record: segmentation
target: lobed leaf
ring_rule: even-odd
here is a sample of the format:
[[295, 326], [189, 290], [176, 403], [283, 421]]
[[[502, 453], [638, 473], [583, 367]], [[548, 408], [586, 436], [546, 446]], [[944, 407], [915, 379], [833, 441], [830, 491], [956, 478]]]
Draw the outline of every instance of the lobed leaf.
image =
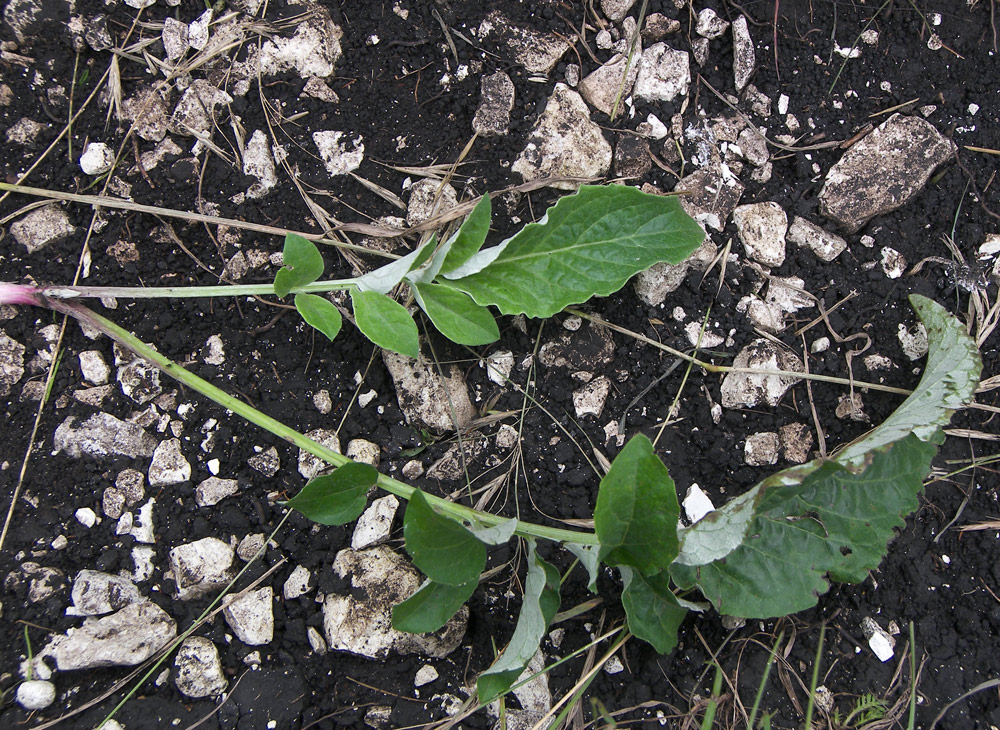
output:
[[477, 582], [486, 562], [486, 550], [484, 544], [460, 523], [433, 510], [420, 490], [415, 488], [410, 498], [405, 512], [403, 525], [405, 546], [415, 565], [432, 581], [451, 586], [458, 586]]
[[[626, 185], [581, 186], [578, 193], [561, 198], [539, 223], [532, 223], [496, 248], [482, 251], [448, 274], [449, 285], [467, 293], [480, 305], [494, 305], [504, 314], [523, 313], [533, 317], [549, 317], [570, 305], [583, 302], [594, 296], [605, 296], [620, 289], [630, 277], [660, 262], [679, 263], [700, 245], [705, 233], [681, 208], [676, 198], [647, 194]], [[484, 262], [486, 267], [469, 274]]]
[[622, 603], [626, 613], [629, 632], [650, 644], [659, 654], [667, 654], [677, 645], [677, 632], [689, 609], [680, 604], [669, 588], [669, 578], [665, 572], [650, 576], [645, 576], [623, 565], [620, 569], [623, 581]]
[[371, 291], [354, 290], [351, 294], [356, 326], [365, 336], [378, 346], [415, 359], [419, 356], [419, 336], [416, 324], [406, 308], [387, 295]]
[[287, 501], [286, 505], [298, 511], [311, 520], [326, 525], [342, 525], [353, 521], [361, 515], [367, 502], [368, 491], [378, 480], [378, 471], [372, 466], [355, 462], [340, 465], [332, 474], [317, 477], [308, 482], [299, 493]]
[[323, 333], [331, 341], [336, 337], [342, 326], [342, 315], [333, 303], [321, 296], [305, 293], [297, 293], [294, 298], [295, 307], [306, 323]]
[[484, 704], [507, 692], [522, 673], [538, 650], [542, 639], [559, 607], [559, 593], [560, 577], [558, 571], [537, 554], [533, 539], [525, 539], [528, 546], [528, 567], [525, 581], [521, 608], [512, 638], [503, 653], [490, 668], [481, 674], [476, 682], [479, 701]]
[[868, 453], [864, 470], [853, 471], [830, 459], [806, 476], [800, 484], [784, 485], [776, 475], [753, 489], [753, 512], [740, 545], [722, 558], [700, 566], [674, 564], [671, 576], [683, 588], [697, 587], [721, 614], [758, 618], [787, 615], [815, 605], [819, 596], [829, 590], [829, 580], [860, 583], [881, 561], [895, 528], [903, 526], [905, 516], [918, 507], [917, 499], [936, 449], [913, 435]]
[[412, 633], [424, 633], [436, 631], [444, 626], [465, 603], [475, 590], [478, 584], [478, 579], [458, 585], [448, 585], [429, 580], [425, 581], [413, 595], [392, 608], [392, 625], [396, 630]]
[[641, 434], [632, 438], [613, 461], [610, 469], [601, 481], [594, 513], [595, 530], [601, 545], [599, 559], [609, 565], [628, 566], [646, 574], [654, 574], [668, 569], [678, 552], [677, 526], [679, 515], [679, 506], [674, 483], [648, 438]]
[[323, 257], [315, 244], [299, 235], [293, 234], [287, 234], [283, 245], [283, 260], [284, 264], [275, 276], [274, 285], [275, 294], [280, 297], [286, 296], [293, 290], [315, 281], [322, 275], [324, 268]]
[[487, 344], [498, 340], [500, 335], [495, 319], [488, 309], [477, 304], [465, 293], [434, 283], [412, 284], [417, 302], [437, 329], [449, 339], [456, 343], [471, 346]]

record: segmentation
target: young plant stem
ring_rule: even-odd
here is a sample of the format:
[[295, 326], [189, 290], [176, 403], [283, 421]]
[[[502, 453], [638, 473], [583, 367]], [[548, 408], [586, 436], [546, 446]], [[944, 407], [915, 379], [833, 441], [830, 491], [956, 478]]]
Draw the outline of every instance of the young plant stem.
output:
[[[339, 467], [353, 461], [347, 457], [317, 443], [292, 428], [234, 397], [172, 361], [120, 326], [76, 302], [70, 300], [47, 298], [36, 290], [30, 294], [31, 301], [23, 300], [17, 303], [32, 303], [67, 315], [100, 331], [161, 369], [164, 373], [248, 421], [327, 462]], [[584, 545], [599, 545], [596, 534], [520, 522], [515, 532], [520, 536], [541, 538], [561, 543], [568, 542]], [[435, 509], [455, 519], [491, 527], [504, 521], [508, 518], [480, 511], [427, 494], [426, 498]], [[376, 485], [395, 496], [408, 500], [414, 491], [414, 487], [380, 474]]]
[[[111, 297], [129, 299], [180, 298], [204, 298], [234, 296], [265, 296], [274, 294], [274, 283], [265, 284], [226, 284], [202, 286], [152, 287], [76, 286], [47, 286], [38, 288], [39, 293], [48, 299], [74, 299]], [[346, 290], [356, 286], [356, 278], [317, 281], [296, 287], [295, 293], [313, 293]]]

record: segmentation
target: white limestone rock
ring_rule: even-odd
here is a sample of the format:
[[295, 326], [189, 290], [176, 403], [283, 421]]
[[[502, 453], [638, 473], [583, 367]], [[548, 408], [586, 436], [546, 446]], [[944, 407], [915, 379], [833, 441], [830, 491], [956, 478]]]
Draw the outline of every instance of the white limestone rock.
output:
[[717, 245], [708, 237], [687, 259], [678, 264], [660, 263], [637, 275], [632, 282], [636, 292], [643, 301], [652, 306], [657, 306], [665, 302], [668, 295], [680, 287], [687, 275], [692, 271], [701, 272], [706, 269], [717, 254]]
[[740, 199], [745, 188], [733, 174], [724, 174], [720, 167], [715, 166], [695, 171], [678, 181], [674, 192], [685, 192], [678, 199], [682, 208], [704, 227], [710, 228], [721, 232]]
[[422, 356], [416, 360], [383, 349], [383, 360], [393, 380], [399, 405], [408, 424], [412, 426], [426, 428], [436, 434], [440, 434], [455, 430], [456, 426], [463, 430], [476, 416], [476, 410], [470, 399], [464, 375], [460, 369], [453, 365], [448, 368], [446, 377], [442, 377], [433, 363]]
[[600, 5], [603, 12], [608, 19], [616, 23], [622, 21], [636, 0], [601, 0]]
[[177, 135], [211, 137], [216, 117], [217, 107], [229, 104], [234, 100], [229, 94], [204, 79], [195, 79], [183, 93], [167, 123], [168, 129]]
[[204, 480], [198, 484], [195, 490], [195, 500], [197, 505], [201, 507], [212, 506], [216, 504], [227, 497], [237, 494], [239, 490], [239, 484], [237, 479], [224, 479], [213, 476]]
[[919, 323], [912, 329], [908, 328], [905, 324], [901, 323], [898, 326], [898, 337], [904, 353], [909, 360], [915, 361], [926, 355], [928, 348], [928, 338], [926, 330], [923, 324]]
[[[772, 407], [776, 406], [787, 390], [802, 379], [791, 375], [760, 374], [749, 372], [728, 372], [723, 379], [721, 389], [721, 400], [723, 407], [754, 407], [762, 402]], [[797, 372], [804, 372], [804, 367], [798, 356], [766, 339], [760, 338], [750, 343], [739, 352], [733, 363], [733, 367], [742, 369]]]
[[119, 610], [127, 605], [141, 601], [142, 599], [134, 583], [126, 577], [86, 569], [80, 571], [74, 580], [71, 592], [73, 605], [66, 610], [67, 615], [88, 616], [102, 615]]
[[283, 585], [282, 594], [286, 600], [293, 600], [309, 593], [313, 589], [311, 584], [312, 578], [310, 571], [303, 566], [297, 565], [293, 570], [286, 580]]
[[228, 687], [228, 682], [225, 678], [217, 647], [209, 638], [198, 636], [189, 636], [179, 647], [174, 660], [175, 675], [174, 680], [179, 692], [188, 697], [195, 698], [214, 697], [222, 693]]
[[855, 232], [873, 218], [901, 207], [921, 191], [935, 169], [955, 154], [956, 145], [941, 134], [928, 122], [917, 117], [894, 114], [871, 133], [849, 148], [827, 174], [819, 195], [820, 213], [838, 223], [847, 232]]
[[787, 217], [785, 211], [775, 202], [766, 202], [749, 204], [737, 207], [733, 213], [733, 220], [737, 228], [740, 239], [749, 257], [765, 266], [776, 267], [781, 265], [785, 258], [785, 239], [787, 228]]
[[24, 374], [24, 356], [27, 348], [0, 330], [0, 396], [8, 395], [13, 385], [20, 381]]
[[42, 653], [53, 658], [59, 671], [67, 671], [112, 666], [132, 666], [142, 663], [168, 644], [176, 636], [177, 630], [176, 622], [158, 606], [152, 602], [145, 601], [130, 604], [113, 614], [98, 619], [88, 618], [80, 628], [69, 630], [66, 634], [54, 637], [44, 649]]
[[154, 451], [147, 475], [150, 487], [162, 487], [185, 483], [191, 479], [191, 466], [182, 453], [180, 439], [173, 438], [165, 440], [158, 445]]
[[[104, 360], [102, 353], [96, 350], [88, 350], [79, 353], [78, 357], [80, 365], [81, 374], [86, 381], [95, 385], [101, 385], [107, 383], [110, 376], [110, 368]], [[2, 351], [2, 345], [0, 345], [0, 351]]]
[[393, 629], [391, 623], [392, 606], [413, 594], [423, 582], [423, 576], [402, 557], [387, 547], [380, 546], [361, 551], [343, 550], [337, 554], [332, 568], [340, 578], [349, 578], [353, 589], [349, 595], [327, 594], [323, 606], [324, 631], [329, 647], [376, 659], [384, 658], [393, 652], [400, 654], [415, 654], [443, 658], [457, 648], [463, 638], [468, 618], [468, 609], [464, 606], [440, 631], [429, 634], [407, 634]]
[[632, 92], [636, 98], [652, 102], [673, 101], [677, 96], [686, 96], [691, 79], [689, 56], [687, 52], [672, 49], [663, 42], [654, 44], [643, 51]]
[[76, 230], [65, 210], [57, 204], [49, 204], [28, 213], [10, 225], [10, 233], [18, 243], [24, 246], [30, 255], [53, 243], [64, 239], [74, 234]]
[[136, 424], [121, 421], [107, 413], [99, 412], [78, 425], [76, 417], [70, 416], [56, 429], [53, 440], [54, 449], [56, 453], [64, 451], [72, 458], [78, 458], [84, 454], [95, 457], [122, 456], [131, 458], [150, 457], [156, 448], [157, 440]]
[[787, 240], [795, 245], [810, 249], [820, 259], [827, 262], [834, 261], [847, 247], [847, 242], [841, 237], [825, 230], [819, 226], [799, 216], [795, 216], [787, 232]]
[[234, 550], [229, 544], [213, 537], [207, 537], [196, 541], [178, 546], [170, 550], [169, 557], [170, 567], [177, 589], [178, 598], [185, 601], [195, 599], [223, 586], [233, 577], [230, 570], [234, 557]]
[[344, 131], [316, 131], [311, 135], [329, 175], [334, 176], [347, 174], [359, 168], [364, 158], [365, 149], [361, 134], [351, 139]]
[[374, 501], [360, 516], [355, 526], [351, 541], [351, 548], [355, 550], [362, 550], [379, 544], [388, 540], [391, 530], [392, 524], [399, 506], [399, 500], [393, 495], [387, 495]]
[[575, 412], [578, 418], [591, 415], [598, 419], [603, 411], [606, 400], [610, 391], [611, 383], [610, 379], [605, 376], [599, 376], [572, 393]]
[[498, 385], [503, 386], [507, 384], [514, 365], [514, 358], [513, 353], [509, 350], [501, 350], [493, 353], [485, 358], [482, 364], [487, 370], [488, 379]]
[[[542, 114], [531, 131], [526, 146], [510, 168], [526, 181], [553, 176], [586, 177], [602, 177], [610, 169], [613, 153], [599, 126], [591, 121], [586, 103], [578, 93], [562, 83], [557, 83]], [[552, 183], [558, 189], [575, 190], [579, 184], [570, 182]]]
[[492, 11], [480, 24], [477, 34], [480, 40], [496, 41], [512, 60], [531, 73], [547, 75], [551, 72], [570, 45], [564, 37], [516, 25], [499, 11]]
[[418, 225], [444, 213], [457, 206], [458, 202], [458, 194], [454, 187], [446, 183], [442, 185], [440, 181], [432, 179], [423, 179], [411, 185], [410, 194], [407, 206], [406, 221], [408, 225], [413, 226]]
[[253, 176], [258, 180], [247, 190], [247, 196], [252, 199], [261, 198], [278, 183], [275, 161], [272, 156], [267, 135], [261, 130], [255, 130], [250, 139], [247, 143], [243, 153], [243, 171], [245, 175]]
[[55, 685], [51, 682], [39, 679], [23, 681], [18, 685], [15, 698], [22, 708], [29, 711], [40, 711], [48, 707], [54, 702], [56, 695]]
[[751, 466], [757, 466], [772, 465], [777, 463], [780, 447], [780, 442], [778, 434], [774, 432], [760, 432], [748, 436], [745, 443], [744, 454], [745, 463]]
[[[332, 471], [335, 467], [304, 449], [300, 449], [298, 455], [298, 471], [302, 477], [308, 481], [328, 471]], [[314, 429], [305, 434], [308, 438], [333, 451], [341, 453], [341, 444], [336, 432], [328, 429]]]
[[116, 375], [116, 379], [124, 395], [137, 404], [142, 405], [153, 400], [162, 393], [162, 387], [160, 383], [160, 373], [159, 369], [144, 359], [134, 358], [119, 368]]
[[113, 167], [115, 160], [115, 156], [114, 152], [107, 144], [100, 142], [91, 142], [87, 146], [79, 160], [80, 168], [85, 174], [94, 176], [103, 174], [109, 171]]
[[280, 467], [280, 459], [276, 448], [272, 446], [265, 450], [261, 451], [248, 459], [247, 464], [252, 468], [268, 477], [272, 477], [276, 474]]
[[628, 54], [617, 54], [604, 64], [579, 81], [578, 89], [580, 94], [586, 102], [599, 111], [610, 116], [618, 100], [618, 114], [624, 109], [624, 101], [630, 95], [639, 70], [639, 53], [642, 49], [638, 49], [629, 65]]
[[749, 33], [748, 23], [745, 16], [741, 15], [732, 24], [733, 48], [734, 60], [733, 58], [734, 80], [737, 91], [743, 91], [755, 71], [756, 62], [754, 45]]
[[715, 507], [710, 497], [702, 490], [698, 484], [693, 483], [688, 490], [682, 504], [686, 516], [691, 525], [701, 520], [706, 515], [715, 510]]
[[253, 646], [265, 645], [273, 641], [274, 629], [273, 602], [273, 590], [271, 586], [266, 586], [247, 593], [240, 597], [224, 600], [223, 615], [227, 623], [239, 640], [245, 644]]
[[380, 447], [378, 444], [368, 440], [367, 439], [352, 439], [348, 444], [345, 455], [355, 461], [377, 467], [380, 461]]
[[718, 16], [716, 12], [710, 8], [705, 8], [698, 13], [695, 31], [698, 35], [708, 39], [714, 39], [720, 37], [729, 29], [730, 23], [724, 19]]
[[303, 21], [295, 24], [295, 34], [289, 38], [274, 35], [262, 45], [259, 57], [259, 68], [264, 75], [272, 76], [293, 69], [303, 80], [315, 77], [326, 78], [332, 75], [342, 51], [340, 42], [343, 36], [342, 29], [332, 21], [329, 11], [320, 4], [308, 2], [308, 12]]

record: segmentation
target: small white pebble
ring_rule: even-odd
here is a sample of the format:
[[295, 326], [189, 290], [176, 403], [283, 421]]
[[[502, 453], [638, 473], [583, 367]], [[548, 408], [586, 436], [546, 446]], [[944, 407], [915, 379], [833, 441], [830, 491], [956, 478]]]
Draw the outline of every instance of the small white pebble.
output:
[[968, 111], [970, 115], [976, 115], [980, 109], [979, 105], [975, 103], [970, 103], [968, 107]]
[[97, 522], [97, 515], [91, 508], [86, 507], [76, 510], [75, 515], [76, 519], [83, 525], [88, 528], [92, 528]]
[[31, 711], [41, 710], [49, 706], [55, 700], [56, 692], [55, 686], [50, 682], [39, 680], [30, 680], [21, 683], [18, 687], [16, 694], [17, 702], [25, 709]]

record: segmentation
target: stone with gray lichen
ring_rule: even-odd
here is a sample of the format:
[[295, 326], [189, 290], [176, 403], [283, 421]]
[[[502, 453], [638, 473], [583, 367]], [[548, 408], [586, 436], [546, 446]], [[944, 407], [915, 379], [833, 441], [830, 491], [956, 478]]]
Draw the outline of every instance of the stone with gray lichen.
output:
[[637, 49], [629, 64], [628, 54], [618, 54], [589, 74], [579, 82], [578, 91], [585, 101], [600, 112], [610, 116], [617, 106], [617, 112], [621, 113], [624, 108], [624, 101], [632, 91], [633, 85], [638, 74], [641, 49]]
[[144, 601], [128, 605], [115, 613], [99, 619], [88, 618], [81, 627], [71, 630], [65, 635], [56, 636], [41, 652], [45, 655], [53, 657], [59, 670], [66, 671], [112, 666], [135, 666], [152, 656], [176, 636], [177, 630], [175, 621], [154, 603]]
[[849, 148], [827, 174], [819, 195], [820, 213], [835, 221], [846, 231], [855, 232], [873, 218], [899, 208], [920, 192], [935, 169], [955, 154], [956, 145], [940, 134], [933, 125], [917, 117], [894, 114], [870, 134]]
[[[612, 148], [604, 137], [600, 127], [591, 121], [586, 103], [578, 93], [562, 83], [557, 83], [554, 90], [528, 138], [525, 148], [518, 156], [511, 168], [526, 181], [553, 176], [562, 177], [603, 177], [611, 167]], [[580, 183], [559, 182], [550, 184], [556, 189], [575, 190]]]
[[783, 209], [776, 203], [768, 201], [740, 206], [734, 210], [733, 217], [740, 239], [749, 257], [767, 266], [776, 267], [781, 265], [785, 258], [785, 239], [787, 228], [787, 216]]
[[179, 692], [186, 696], [193, 698], [213, 697], [224, 691], [228, 685], [215, 644], [209, 638], [198, 636], [190, 636], [182, 643], [174, 660], [175, 675], [174, 680]]
[[50, 204], [32, 211], [19, 219], [10, 226], [10, 232], [18, 243], [26, 247], [28, 253], [32, 254], [53, 243], [71, 236], [76, 230], [70, 221], [68, 214], [58, 204]]
[[633, 89], [633, 93], [636, 98], [652, 102], [662, 102], [671, 101], [677, 97], [686, 95], [691, 80], [689, 56], [687, 52], [673, 49], [661, 42], [654, 44], [643, 51]]
[[734, 80], [737, 91], [742, 91], [754, 73], [756, 61], [753, 42], [750, 36], [746, 17], [742, 15], [733, 22], [731, 27], [733, 40], [733, 58]]
[[422, 427], [438, 434], [464, 428], [476, 417], [476, 410], [469, 397], [465, 378], [460, 369], [455, 366], [448, 368], [446, 377], [442, 377], [433, 363], [422, 356], [416, 360], [383, 349], [383, 359], [395, 386], [397, 398], [405, 419], [410, 426]]
[[793, 375], [778, 375], [752, 372], [753, 370], [796, 372], [804, 372], [804, 367], [798, 356], [766, 339], [758, 338], [742, 349], [733, 362], [733, 367], [740, 370], [750, 370], [751, 372], [729, 372], [723, 378], [721, 389], [721, 399], [723, 407], [753, 407], [763, 403], [775, 407], [789, 388], [802, 379]]
[[200, 597], [228, 583], [231, 577], [230, 568], [233, 562], [233, 548], [227, 543], [211, 536], [196, 541], [178, 546], [169, 551], [169, 560], [177, 590], [178, 598], [185, 601]]
[[273, 590], [269, 585], [224, 602], [223, 615], [227, 623], [239, 640], [245, 644], [253, 646], [265, 645], [272, 641], [274, 635]]
[[24, 374], [24, 356], [26, 351], [25, 347], [5, 333], [0, 330], [0, 396], [5, 396], [9, 394], [12, 386], [18, 382]]
[[91, 616], [107, 614], [119, 610], [127, 605], [143, 600], [134, 584], [129, 578], [91, 570], [81, 570], [74, 580], [71, 592], [73, 605], [66, 610], [67, 615]]
[[191, 465], [183, 455], [179, 438], [165, 440], [158, 445], [154, 451], [147, 475], [148, 481], [151, 487], [170, 486], [187, 482], [191, 476]]
[[211, 506], [216, 504], [227, 497], [237, 494], [239, 490], [239, 485], [237, 479], [225, 479], [212, 476], [199, 483], [195, 491], [195, 500], [197, 505], [202, 507]]
[[157, 444], [156, 439], [136, 424], [121, 421], [107, 413], [98, 412], [80, 424], [75, 416], [68, 417], [56, 430], [53, 440], [55, 452], [65, 451], [70, 457], [77, 458], [84, 454], [97, 457], [114, 456], [125, 456], [130, 458], [147, 457], [152, 456]]
[[507, 134], [510, 122], [510, 113], [514, 106], [515, 88], [509, 76], [501, 71], [481, 78], [480, 89], [480, 103], [472, 122], [473, 130], [482, 136], [501, 136]]

